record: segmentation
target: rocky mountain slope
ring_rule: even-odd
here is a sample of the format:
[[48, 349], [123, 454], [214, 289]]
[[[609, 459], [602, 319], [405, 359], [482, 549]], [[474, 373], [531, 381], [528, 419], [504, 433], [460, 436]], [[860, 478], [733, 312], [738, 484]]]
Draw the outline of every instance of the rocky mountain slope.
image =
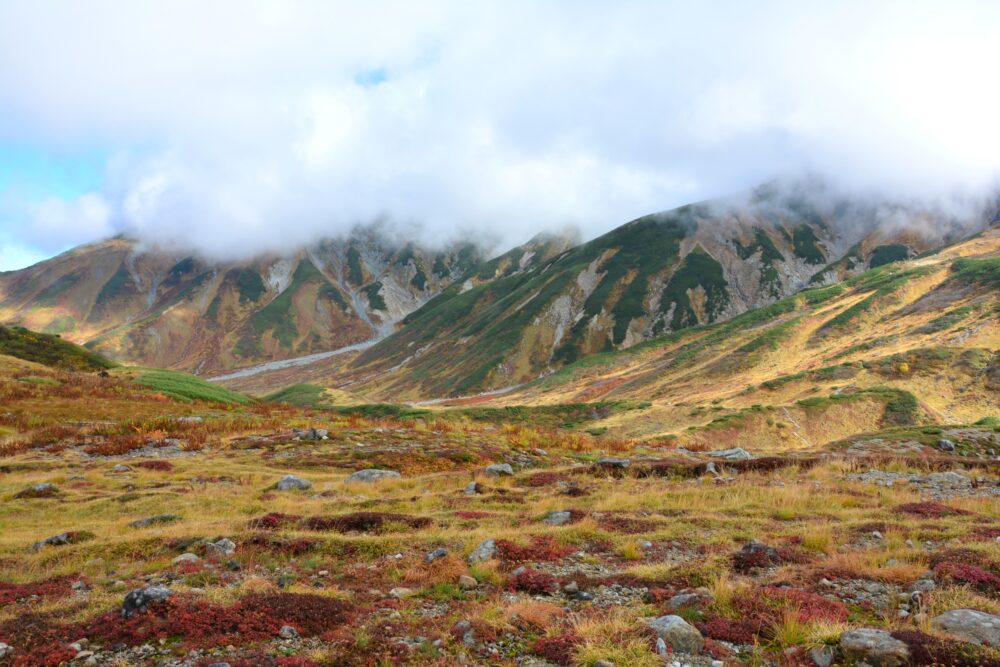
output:
[[430, 299], [480, 261], [479, 251], [469, 244], [434, 253], [409, 244], [390, 242], [374, 228], [356, 230], [348, 239], [322, 242], [289, 256], [264, 257], [244, 262], [211, 262], [183, 253], [144, 248], [130, 239], [118, 238], [82, 247], [23, 270], [0, 274], [0, 321], [19, 324], [83, 344], [118, 361], [191, 370], [204, 373], [325, 351], [379, 337], [391, 331], [394, 323]]
[[961, 220], [935, 211], [760, 188], [748, 197], [697, 204], [637, 219], [589, 242], [558, 253], [528, 244], [479, 267], [471, 278], [452, 286], [405, 318], [398, 333], [360, 354], [347, 371], [339, 361], [336, 378], [360, 381], [364, 389], [378, 396], [407, 399], [467, 394], [525, 383], [588, 355], [627, 348], [668, 333], [729, 320], [745, 312], [772, 304], [808, 287], [828, 285], [893, 262], [911, 258], [987, 226], [996, 216], [992, 209]]

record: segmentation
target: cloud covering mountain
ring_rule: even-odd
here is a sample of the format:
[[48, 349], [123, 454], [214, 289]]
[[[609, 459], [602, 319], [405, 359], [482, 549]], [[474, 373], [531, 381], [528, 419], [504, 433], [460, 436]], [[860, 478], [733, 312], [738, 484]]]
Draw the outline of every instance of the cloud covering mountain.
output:
[[954, 2], [943, 17], [940, 4], [905, 2], [794, 3], [550, 2], [369, 2], [350, 5], [319, 2], [109, 2], [9, 2], [0, 6], [0, 153], [15, 143], [71, 163], [81, 154], [103, 156], [91, 186], [74, 192], [16, 177], [0, 183], [0, 270], [13, 267], [16, 248], [41, 254], [123, 231], [162, 244], [192, 246], [208, 256], [230, 258], [292, 248], [321, 236], [339, 235], [355, 224], [381, 218], [429, 244], [472, 232], [506, 243], [521, 241], [540, 229], [576, 225], [589, 237], [649, 211], [748, 188], [776, 175], [813, 171], [847, 188], [923, 198], [975, 194], [995, 183], [1000, 136], [994, 117], [1000, 90], [991, 83], [1000, 6]]

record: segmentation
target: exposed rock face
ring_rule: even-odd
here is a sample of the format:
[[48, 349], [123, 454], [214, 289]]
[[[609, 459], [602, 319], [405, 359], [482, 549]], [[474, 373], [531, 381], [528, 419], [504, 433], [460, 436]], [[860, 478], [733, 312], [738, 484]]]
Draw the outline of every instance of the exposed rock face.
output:
[[240, 261], [206, 261], [193, 253], [154, 248], [120, 237], [84, 246], [28, 268], [0, 275], [0, 321], [17, 323], [79, 343], [95, 341], [95, 351], [120, 361], [201, 372], [218, 371], [336, 349], [387, 333], [396, 322], [463, 277], [482, 259], [482, 252], [470, 243], [439, 250], [422, 249], [411, 243], [399, 243], [375, 227], [361, 227], [342, 239], [322, 241], [280, 257], [261, 257]]
[[714, 457], [729, 460], [749, 460], [753, 458], [753, 454], [742, 448], [734, 448], [730, 449], [718, 450], [708, 452], [708, 455]]
[[876, 667], [900, 667], [906, 664], [909, 658], [909, 649], [905, 643], [892, 637], [889, 632], [881, 629], [863, 628], [848, 631], [842, 634], [840, 640], [840, 649], [846, 657], [857, 662], [864, 662]]
[[693, 654], [700, 652], [704, 645], [704, 641], [699, 631], [679, 616], [673, 615], [665, 615], [649, 621], [649, 626], [656, 632], [657, 636], [672, 648], [675, 652]]
[[934, 628], [956, 636], [976, 644], [984, 644], [995, 647], [1000, 647], [1000, 616], [994, 615], [971, 609], [954, 609], [946, 612], [932, 619], [931, 623]]
[[351, 474], [345, 480], [346, 483], [369, 483], [389, 479], [397, 479], [401, 477], [400, 473], [391, 470], [375, 469], [365, 469]]
[[275, 489], [280, 491], [295, 490], [306, 490], [312, 487], [312, 483], [309, 481], [297, 476], [289, 474], [285, 476], [275, 484]]

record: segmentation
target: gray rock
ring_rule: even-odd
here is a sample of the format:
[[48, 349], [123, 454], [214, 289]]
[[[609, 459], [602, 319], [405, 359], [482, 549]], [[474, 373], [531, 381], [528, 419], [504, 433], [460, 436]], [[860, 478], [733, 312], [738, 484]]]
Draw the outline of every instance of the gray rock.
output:
[[42, 498], [55, 496], [58, 492], [58, 488], [55, 484], [46, 482], [31, 486], [17, 493], [14, 497], [18, 499], [27, 498]]
[[459, 587], [463, 590], [472, 590], [478, 588], [478, 583], [476, 579], [468, 575], [461, 575], [458, 581]]
[[434, 550], [426, 554], [425, 559], [425, 563], [429, 564], [447, 556], [449, 552], [448, 553], [448, 549], [442, 547]]
[[197, 562], [201, 560], [199, 556], [193, 553], [187, 552], [176, 557], [172, 560], [172, 564], [193, 563]]
[[302, 440], [324, 440], [328, 438], [328, 431], [325, 429], [307, 428], [309, 429], [293, 429], [293, 432], [296, 437]]
[[285, 625], [280, 628], [279, 633], [280, 638], [289, 640], [299, 638], [299, 633], [293, 626]]
[[956, 447], [954, 442], [948, 439], [942, 439], [937, 440], [937, 446], [941, 451], [950, 452], [955, 451]]
[[294, 475], [289, 474], [285, 476], [275, 484], [274, 488], [279, 491], [298, 490], [306, 490], [312, 487], [312, 483], [309, 481]]
[[551, 511], [542, 520], [543, 523], [555, 526], [561, 526], [567, 524], [572, 520], [572, 514], [568, 511]]
[[649, 625], [659, 638], [663, 639], [674, 651], [680, 653], [697, 654], [703, 647], [704, 641], [699, 631], [679, 616], [673, 615], [665, 615], [649, 621]]
[[13, 654], [14, 648], [8, 644], [0, 642], [0, 658], [5, 658]]
[[160, 514], [143, 518], [130, 522], [128, 525], [133, 528], [145, 528], [153, 525], [169, 523], [177, 521], [181, 519], [180, 515], [172, 514]]
[[65, 532], [44, 539], [34, 544], [28, 549], [33, 552], [37, 552], [48, 546], [65, 546], [73, 543], [73, 533]]
[[397, 599], [401, 599], [410, 596], [413, 592], [411, 589], [403, 587], [397, 587], [389, 590], [389, 596]]
[[599, 459], [595, 462], [597, 466], [615, 469], [625, 469], [631, 466], [631, 460], [626, 458], [610, 457], [604, 457]]
[[491, 539], [486, 539], [468, 556], [468, 563], [473, 564], [487, 561], [496, 557], [497, 551], [495, 540]]
[[477, 482], [473, 481], [466, 486], [464, 491], [465, 495], [469, 496], [476, 495], [480, 493], [480, 486]]
[[486, 467], [484, 471], [486, 475], [491, 477], [510, 476], [514, 476], [514, 471], [511, 465], [506, 463], [502, 463], [500, 464], [493, 464]]
[[125, 618], [130, 618], [136, 614], [145, 611], [149, 604], [164, 601], [173, 595], [172, 591], [164, 587], [156, 586], [150, 586], [134, 590], [127, 594], [123, 602], [122, 609], [122, 616]]
[[985, 644], [996, 647], [1000, 645], [1000, 616], [970, 609], [953, 609], [933, 618], [931, 624], [933, 628], [956, 636], [974, 644]]
[[615, 663], [605, 660], [599, 660], [594, 663], [594, 667], [616, 667]]
[[129, 472], [133, 469], [131, 467], [123, 464], [117, 464], [111, 468], [111, 472], [116, 473], [124, 473]]
[[227, 538], [221, 538], [215, 542], [209, 543], [206, 547], [209, 553], [221, 556], [230, 556], [234, 554], [236, 550], [236, 544], [231, 540]]
[[888, 631], [870, 628], [861, 628], [844, 632], [840, 638], [840, 648], [846, 658], [855, 662], [864, 662], [876, 667], [900, 667], [909, 661], [909, 649], [905, 643], [892, 637]]
[[708, 455], [716, 458], [720, 458], [728, 460], [748, 460], [753, 458], [753, 454], [742, 448], [731, 448], [729, 449], [717, 450], [708, 452]]
[[391, 470], [375, 469], [365, 469], [353, 473], [345, 479], [345, 483], [370, 483], [380, 481], [386, 479], [396, 479], [401, 478], [400, 473]]
[[836, 652], [833, 647], [826, 645], [812, 648], [809, 652], [809, 657], [817, 667], [830, 667], [833, 663], [836, 657]]
[[662, 637], [658, 637], [656, 641], [656, 654], [665, 657], [668, 655], [668, 651], [666, 643]]
[[683, 593], [672, 596], [667, 602], [667, 607], [671, 610], [676, 610], [683, 607], [695, 605], [699, 603], [702, 597], [696, 593]]

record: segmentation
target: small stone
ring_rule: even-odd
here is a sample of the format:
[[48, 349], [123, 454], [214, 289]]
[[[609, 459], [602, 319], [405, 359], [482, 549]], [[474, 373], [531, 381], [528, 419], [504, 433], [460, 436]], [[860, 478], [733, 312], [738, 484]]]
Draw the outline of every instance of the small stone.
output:
[[679, 616], [673, 615], [667, 615], [650, 620], [649, 624], [659, 638], [663, 639], [675, 652], [683, 653], [696, 654], [701, 651], [704, 641], [699, 631]]
[[279, 491], [298, 490], [306, 490], [312, 487], [312, 483], [309, 481], [294, 475], [289, 474], [285, 476], [275, 484], [274, 488]]
[[409, 596], [413, 594], [413, 592], [411, 589], [403, 587], [397, 587], [389, 590], [389, 596], [397, 599], [401, 599]]
[[236, 544], [231, 540], [227, 538], [221, 538], [215, 542], [209, 543], [206, 548], [209, 552], [219, 556], [232, 556], [236, 550]]
[[830, 646], [825, 645], [821, 646], [815, 647], [809, 651], [809, 657], [817, 667], [830, 667], [834, 662], [836, 655], [835, 650]]
[[881, 532], [877, 531], [873, 531], [871, 534], [872, 537], [877, 540], [883, 540], [884, 538], [883, 534]]
[[695, 593], [683, 593], [675, 595], [668, 600], [666, 604], [668, 609], [672, 610], [676, 610], [683, 607], [697, 605], [700, 601], [700, 596]]
[[618, 469], [625, 469], [631, 466], [631, 460], [626, 458], [612, 457], [604, 457], [596, 460], [596, 465], [600, 467]]
[[0, 642], [0, 658], [6, 658], [14, 653], [14, 648], [8, 644]]
[[159, 514], [135, 520], [129, 523], [128, 525], [133, 528], [144, 528], [156, 525], [175, 522], [180, 520], [182, 518], [175, 514]]
[[668, 654], [667, 646], [666, 643], [662, 637], [658, 637], [656, 643], [656, 653], [661, 656], [666, 657]]
[[493, 559], [497, 554], [497, 549], [495, 540], [491, 539], [486, 539], [468, 556], [468, 563], [473, 564], [487, 561]]
[[458, 581], [459, 587], [463, 590], [473, 590], [478, 587], [478, 583], [476, 579], [468, 575], [461, 575]]
[[948, 439], [939, 439], [937, 442], [937, 446], [941, 451], [950, 452], [955, 451], [955, 443]]
[[551, 511], [542, 520], [543, 523], [555, 526], [561, 526], [569, 523], [572, 519], [572, 514], [568, 511]]
[[577, 593], [580, 590], [578, 585], [575, 581], [571, 581], [566, 584], [563, 587], [564, 592], [571, 594]]
[[172, 564], [193, 563], [197, 562], [201, 560], [199, 556], [193, 553], [187, 552], [176, 557], [172, 560]]
[[392, 470], [376, 469], [364, 469], [353, 473], [345, 479], [345, 483], [371, 483], [388, 479], [397, 479], [401, 478], [400, 473]]
[[425, 563], [429, 564], [447, 556], [449, 552], [446, 548], [441, 547], [434, 550], [426, 554], [425, 559]]
[[483, 473], [490, 477], [512, 476], [514, 475], [514, 471], [511, 465], [506, 463], [499, 464], [493, 464], [486, 467]]
[[299, 633], [293, 626], [285, 625], [280, 628], [279, 633], [279, 637], [289, 640], [299, 638]]
[[473, 481], [466, 486], [464, 491], [465, 495], [469, 496], [476, 495], [480, 493], [480, 486], [477, 482]]
[[616, 667], [615, 663], [605, 660], [599, 660], [594, 663], [594, 667]]

